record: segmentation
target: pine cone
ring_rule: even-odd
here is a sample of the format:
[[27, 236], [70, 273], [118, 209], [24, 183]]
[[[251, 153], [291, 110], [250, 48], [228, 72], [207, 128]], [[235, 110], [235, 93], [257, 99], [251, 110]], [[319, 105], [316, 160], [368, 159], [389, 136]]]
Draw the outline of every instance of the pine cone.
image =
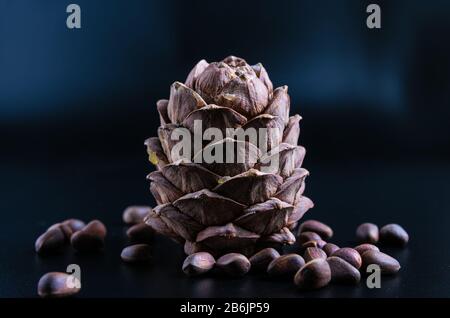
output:
[[[274, 90], [266, 71], [261, 64], [250, 66], [243, 59], [231, 56], [220, 62], [208, 63], [203, 59], [191, 70], [184, 84], [176, 81], [171, 87], [169, 100], [159, 100], [157, 104], [161, 125], [158, 130], [158, 136], [147, 139], [145, 143], [150, 162], [155, 165], [157, 170], [149, 174], [150, 190], [158, 204], [145, 219], [146, 223], [158, 232], [182, 243], [187, 254], [200, 251], [207, 251], [216, 255], [232, 252], [251, 254], [261, 248], [295, 243], [295, 238], [291, 231], [307, 210], [313, 207], [312, 201], [303, 195], [308, 170], [301, 168], [306, 149], [297, 145], [300, 131], [299, 124], [301, 117], [297, 115], [289, 117], [290, 99], [285, 85]], [[258, 135], [257, 140], [238, 139], [229, 129], [245, 131], [267, 129], [269, 133]], [[221, 139], [212, 141], [202, 137], [209, 127], [222, 135]], [[224, 161], [201, 160], [208, 154], [213, 156], [221, 152], [227, 157]], [[180, 151], [177, 147], [180, 139], [194, 151]], [[188, 134], [181, 138], [178, 133], [181, 129]], [[199, 143], [193, 142], [194, 138], [201, 138]], [[201, 129], [195, 127], [200, 121]], [[270, 165], [275, 159], [276, 165]]]

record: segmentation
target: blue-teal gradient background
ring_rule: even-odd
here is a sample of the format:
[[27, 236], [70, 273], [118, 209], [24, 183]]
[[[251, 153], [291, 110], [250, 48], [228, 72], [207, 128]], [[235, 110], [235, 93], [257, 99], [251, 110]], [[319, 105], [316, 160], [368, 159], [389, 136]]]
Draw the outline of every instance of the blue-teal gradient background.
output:
[[0, 133], [3, 139], [2, 158], [21, 158], [27, 161], [31, 152], [35, 160], [60, 160], [70, 156], [143, 156], [142, 142], [146, 136], [155, 135], [158, 117], [154, 106], [157, 99], [167, 97], [170, 84], [176, 80], [184, 80], [191, 67], [202, 57], [211, 62], [232, 54], [244, 57], [251, 63], [263, 62], [275, 85], [288, 84], [294, 110], [303, 116], [301, 143], [313, 150], [307, 155], [315, 160], [364, 157], [408, 160], [425, 157], [445, 158], [450, 155], [450, 4], [446, 1], [376, 1], [382, 8], [382, 30], [369, 30], [366, 26], [366, 6], [373, 1], [346, 0], [292, 1], [205, 1], [97, 1], [77, 0], [82, 12], [82, 30], [66, 29], [66, 7], [71, 1], [51, 0], [0, 0]]

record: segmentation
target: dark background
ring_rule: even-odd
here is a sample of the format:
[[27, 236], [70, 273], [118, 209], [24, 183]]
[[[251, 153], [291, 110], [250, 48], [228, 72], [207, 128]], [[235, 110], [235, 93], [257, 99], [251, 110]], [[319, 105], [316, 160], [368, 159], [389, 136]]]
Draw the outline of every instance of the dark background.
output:
[[[126, 242], [120, 220], [123, 208], [131, 204], [154, 204], [145, 177], [151, 170], [143, 144], [145, 138], [156, 135], [158, 119], [155, 100], [168, 97], [170, 84], [176, 80], [183, 81], [197, 60], [217, 61], [231, 54], [243, 57], [251, 64], [263, 62], [275, 86], [288, 85], [292, 101], [291, 112], [303, 115], [300, 143], [308, 149], [305, 165], [311, 172], [306, 192], [317, 204], [307, 217], [319, 219], [334, 226], [339, 244], [350, 244], [357, 224], [368, 221], [384, 224], [397, 221], [406, 227], [411, 236], [411, 243], [406, 250], [391, 252], [403, 262], [402, 275], [386, 280], [387, 287], [377, 290], [333, 287], [312, 296], [450, 297], [450, 260], [447, 228], [449, 224], [450, 128], [450, 3], [446, 1], [260, 1], [73, 1], [81, 6], [82, 29], [66, 29], [66, 7], [70, 1], [43, 1], [0, 0], [0, 177], [1, 241], [7, 243], [0, 253], [0, 297], [34, 296], [37, 279], [48, 270], [64, 271], [69, 262], [88, 264], [83, 272], [92, 279], [80, 295], [91, 296], [301, 296], [288, 284], [251, 278], [240, 281], [188, 280], [179, 271], [183, 256], [178, 247], [161, 238], [155, 243], [157, 263], [152, 270], [132, 269], [121, 264], [118, 255]], [[68, 217], [100, 218], [110, 227], [109, 246], [100, 258], [82, 258], [69, 252], [61, 258], [42, 259], [33, 253], [33, 240], [51, 224]], [[372, 31], [366, 27], [366, 6], [370, 3], [380, 4], [382, 12], [382, 29]]]

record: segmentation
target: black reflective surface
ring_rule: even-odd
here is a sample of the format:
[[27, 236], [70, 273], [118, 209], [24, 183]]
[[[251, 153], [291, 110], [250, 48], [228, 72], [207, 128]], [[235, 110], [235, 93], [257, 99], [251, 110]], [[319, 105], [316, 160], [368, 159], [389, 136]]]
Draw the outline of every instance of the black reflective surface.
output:
[[[370, 290], [362, 284], [356, 287], [346, 286], [331, 286], [319, 291], [309, 292], [298, 292], [291, 281], [272, 280], [264, 276], [249, 275], [241, 279], [226, 279], [214, 277], [188, 278], [180, 270], [184, 255], [180, 246], [162, 237], [156, 239], [154, 245], [154, 261], [152, 266], [132, 266], [122, 263], [119, 254], [127, 243], [121, 217], [122, 209], [129, 204], [153, 204], [144, 175], [151, 169], [144, 160], [107, 161], [92, 159], [87, 160], [79, 159], [63, 164], [46, 165], [10, 163], [2, 168], [1, 200], [2, 220], [0, 259], [0, 297], [35, 297], [37, 283], [41, 275], [49, 271], [65, 271], [67, 265], [73, 263], [80, 264], [82, 273], [82, 290], [78, 297], [254, 297], [450, 297], [450, 245], [448, 241], [450, 176], [450, 165], [437, 162], [410, 164], [378, 162], [359, 164], [352, 162], [342, 162], [338, 164], [305, 164], [311, 171], [306, 192], [315, 200], [316, 206], [307, 217], [321, 220], [331, 225], [336, 232], [334, 242], [342, 246], [352, 246], [356, 225], [369, 220], [380, 225], [391, 222], [399, 222], [409, 231], [411, 240], [407, 248], [386, 250], [401, 261], [402, 269], [398, 276], [382, 278], [381, 290]], [[69, 217], [77, 217], [87, 220], [98, 218], [105, 222], [109, 231], [104, 252], [98, 255], [77, 255], [69, 247], [63, 255], [42, 257], [35, 254], [33, 248], [35, 238], [51, 224]]]

